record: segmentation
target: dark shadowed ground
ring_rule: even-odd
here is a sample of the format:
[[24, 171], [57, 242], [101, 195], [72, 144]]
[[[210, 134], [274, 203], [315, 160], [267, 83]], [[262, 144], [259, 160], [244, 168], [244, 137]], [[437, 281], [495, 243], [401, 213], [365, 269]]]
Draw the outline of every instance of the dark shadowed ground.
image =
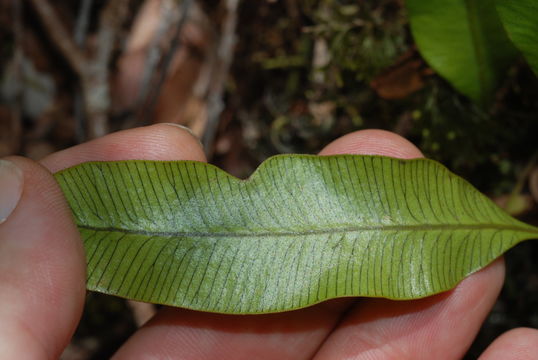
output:
[[[227, 1], [202, 0], [190, 5], [187, 16], [165, 19], [157, 0], [138, 0], [117, 17], [118, 24], [108, 24], [114, 31], [116, 39], [105, 69], [109, 73], [107, 82], [110, 103], [104, 108], [105, 132], [156, 122], [174, 122], [189, 125], [204, 141], [212, 162], [239, 177], [248, 176], [266, 157], [281, 153], [314, 153], [339, 136], [359, 129], [380, 128], [394, 131], [411, 140], [429, 157], [440, 161], [502, 205], [511, 194], [521, 201], [521, 205], [513, 209], [526, 222], [538, 224], [538, 199], [532, 196], [528, 179], [538, 168], [531, 158], [537, 153], [538, 115], [538, 80], [522, 61], [510, 68], [490, 108], [479, 108], [457, 93], [421, 59], [409, 31], [406, 15], [400, 0], [360, 1], [242, 1], [234, 14], [225, 13], [222, 4]], [[16, 153], [38, 159], [52, 152], [78, 143], [99, 133], [99, 116], [85, 114], [79, 76], [73, 65], [47, 34], [47, 28], [30, 5], [0, 0], [0, 90], [0, 155]], [[466, 358], [475, 359], [492, 340], [504, 331], [521, 326], [538, 327], [538, 243], [526, 242], [507, 253], [507, 279], [501, 295]], [[106, 359], [137, 327], [125, 300], [89, 293], [83, 320], [64, 359]], [[96, 37], [100, 28], [98, 20], [107, 2], [96, 0], [85, 15], [72, 2], [54, 1], [59, 23], [73, 30], [85, 16], [89, 25], [82, 37], [88, 46], [82, 56], [103, 51]], [[149, 51], [155, 51], [162, 57], [153, 72], [146, 61]], [[150, 24], [157, 18], [162, 23], [171, 23], [161, 34]], [[233, 22], [233, 15], [237, 15], [235, 30], [228, 34], [222, 29]], [[227, 46], [226, 40], [235, 32], [237, 39], [235, 46]], [[215, 58], [215, 48], [221, 49], [224, 56]], [[222, 112], [215, 99], [223, 101]]]

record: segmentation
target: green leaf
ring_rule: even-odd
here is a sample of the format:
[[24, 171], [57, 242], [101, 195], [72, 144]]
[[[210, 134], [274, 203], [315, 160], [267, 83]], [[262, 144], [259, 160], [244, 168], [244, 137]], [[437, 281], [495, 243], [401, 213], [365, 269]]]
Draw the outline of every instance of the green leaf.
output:
[[487, 105], [491, 100], [495, 90], [507, 66], [516, 57], [516, 52], [506, 35], [500, 21], [493, 2], [489, 0], [407, 0], [406, 3], [409, 14], [411, 29], [418, 47], [422, 55], [429, 64], [433, 68], [459, 91], [481, 105]]
[[523, 53], [534, 72], [538, 75], [538, 1], [534, 0], [496, 0], [497, 10], [508, 35], [518, 49]]
[[384, 297], [394, 299], [410, 299], [423, 297], [450, 289], [467, 275], [480, 269], [520, 241], [538, 236], [538, 229], [513, 219], [470, 185], [438, 163], [427, 159], [403, 160], [377, 156], [344, 155], [327, 157], [293, 155], [274, 157], [268, 160], [247, 180], [240, 180], [211, 165], [188, 161], [167, 162], [135, 161], [86, 163], [60, 172], [55, 175], [68, 200], [83, 238], [88, 260], [88, 289], [138, 300], [219, 313], [264, 313], [285, 311], [304, 307], [332, 298], [350, 296]]

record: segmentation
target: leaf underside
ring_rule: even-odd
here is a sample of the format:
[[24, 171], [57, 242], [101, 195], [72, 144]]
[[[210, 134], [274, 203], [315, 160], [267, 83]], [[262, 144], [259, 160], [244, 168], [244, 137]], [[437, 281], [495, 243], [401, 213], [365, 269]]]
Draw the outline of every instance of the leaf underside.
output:
[[538, 1], [534, 0], [496, 0], [497, 9], [502, 22], [510, 38], [518, 49], [523, 53], [534, 72], [538, 75]]
[[394, 299], [415, 299], [451, 289], [467, 275], [482, 268], [518, 242], [538, 236], [538, 229], [513, 219], [470, 185], [438, 163], [425, 159], [403, 160], [377, 156], [343, 155], [325, 157], [302, 155], [289, 155], [270, 158], [247, 180], [240, 180], [211, 165], [189, 161], [163, 162], [145, 161], [96, 162], [83, 164], [61, 171], [55, 175], [68, 200], [83, 238], [88, 262], [87, 289], [132, 299], [211, 312], [243, 314], [279, 312], [305, 307], [331, 298], [351, 296], [384, 297]]
[[491, 0], [407, 0], [406, 4], [409, 14], [410, 23], [413, 36], [422, 55], [429, 64], [433, 68], [459, 91], [480, 105], [487, 105], [491, 100], [504, 71], [517, 54], [506, 34], [500, 21], [494, 5]]

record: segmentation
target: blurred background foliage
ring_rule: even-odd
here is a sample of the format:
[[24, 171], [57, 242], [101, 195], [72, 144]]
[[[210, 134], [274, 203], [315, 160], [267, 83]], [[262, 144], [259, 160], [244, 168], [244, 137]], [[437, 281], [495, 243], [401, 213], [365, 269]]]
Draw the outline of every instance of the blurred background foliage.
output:
[[[34, 0], [18, 2], [2, 0], [0, 15], [0, 74], [0, 155], [17, 153], [37, 159], [100, 134], [92, 122], [104, 120], [107, 132], [157, 122], [172, 122], [188, 125], [203, 141], [211, 161], [236, 176], [246, 177], [266, 158], [277, 153], [315, 153], [337, 137], [359, 129], [378, 128], [394, 131], [415, 143], [426, 156], [440, 161], [527, 222], [537, 224], [538, 169], [532, 157], [537, 153], [538, 117], [538, 80], [523, 60], [513, 63], [489, 107], [481, 109], [456, 91], [424, 62], [414, 45], [403, 0], [268, 0], [260, 1], [206, 0], [177, 2], [172, 0], [118, 1], [129, 7], [119, 11], [118, 23], [103, 25], [101, 19], [111, 5], [103, 0], [93, 0], [85, 13], [80, 2]], [[501, 296], [467, 356], [474, 359], [499, 334], [518, 325], [538, 328], [538, 246], [527, 242], [508, 252], [508, 277]], [[152, 310], [147, 308], [133, 318], [132, 306], [119, 299], [89, 293], [83, 320], [63, 359], [106, 359]], [[37, 9], [42, 4], [52, 6], [67, 35], [85, 19], [89, 25], [83, 36], [82, 57], [105, 51], [98, 35], [103, 26], [112, 26], [115, 37], [103, 71], [107, 92], [103, 117], [94, 116], [84, 104], [85, 85], [65, 50], [60, 49], [51, 31]], [[152, 53], [155, 66], [149, 60]]]

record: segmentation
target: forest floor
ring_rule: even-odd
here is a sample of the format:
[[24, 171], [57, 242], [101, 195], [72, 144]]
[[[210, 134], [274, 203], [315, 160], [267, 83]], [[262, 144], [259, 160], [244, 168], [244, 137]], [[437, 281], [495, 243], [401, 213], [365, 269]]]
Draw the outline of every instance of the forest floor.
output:
[[[181, 30], [181, 43], [173, 55], [171, 65], [154, 99], [137, 108], [138, 89], [145, 80], [134, 75], [144, 73], [141, 65], [153, 43], [144, 37], [154, 18], [162, 15], [151, 6], [155, 1], [135, 1], [137, 12], [129, 15], [119, 36], [123, 44], [111, 56], [111, 106], [109, 110], [107, 132], [155, 122], [175, 122], [188, 125], [203, 139], [212, 163], [239, 177], [246, 177], [267, 157], [282, 153], [314, 153], [339, 136], [359, 129], [380, 128], [396, 132], [414, 142], [427, 157], [440, 161], [500, 204], [512, 203], [510, 211], [529, 223], [538, 224], [538, 168], [532, 157], [537, 153], [538, 115], [538, 81], [523, 61], [511, 67], [491, 106], [486, 109], [478, 107], [458, 93], [429, 67], [420, 56], [411, 37], [405, 11], [400, 0], [363, 1], [359, 6], [356, 1], [243, 1], [238, 6], [235, 33], [237, 43], [232, 47], [229, 70], [225, 58], [207, 63], [208, 49], [221, 45], [226, 50], [226, 39], [215, 40], [215, 24], [221, 26], [229, 21], [215, 1], [199, 1]], [[31, 8], [22, 9], [24, 36], [18, 36], [12, 14], [14, 10], [4, 0], [0, 14], [0, 41], [5, 45], [1, 51], [0, 154], [17, 153], [36, 159], [89, 138], [79, 121], [75, 75], [43, 30], [43, 26]], [[529, 242], [517, 246], [506, 255], [507, 277], [502, 293], [466, 357], [473, 360], [501, 332], [520, 326], [538, 327], [538, 244]], [[125, 300], [89, 293], [83, 318], [70, 347], [62, 357], [67, 360], [108, 358], [138, 326]], [[66, 2], [56, 8], [65, 25], [74, 27], [75, 6]], [[96, 31], [97, 10], [90, 12], [88, 37]], [[213, 69], [209, 76], [217, 85], [199, 80], [206, 68]], [[14, 64], [26, 74], [21, 91]], [[15, 63], [17, 48], [24, 54]], [[103, 1], [96, 1], [96, 9], [104, 8]]]

